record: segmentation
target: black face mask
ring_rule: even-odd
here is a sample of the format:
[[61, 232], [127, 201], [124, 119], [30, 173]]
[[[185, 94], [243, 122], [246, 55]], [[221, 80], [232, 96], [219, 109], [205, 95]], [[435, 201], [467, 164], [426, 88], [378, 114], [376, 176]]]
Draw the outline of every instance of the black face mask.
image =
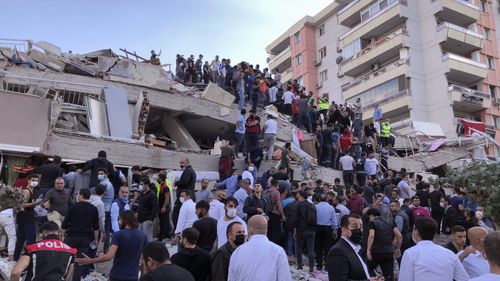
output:
[[234, 244], [238, 245], [236, 246], [242, 245], [245, 241], [245, 234], [238, 234], [235, 239]]
[[355, 244], [359, 244], [363, 237], [363, 233], [361, 229], [359, 228], [357, 229], [352, 229], [351, 231], [351, 235], [349, 239], [349, 240]]

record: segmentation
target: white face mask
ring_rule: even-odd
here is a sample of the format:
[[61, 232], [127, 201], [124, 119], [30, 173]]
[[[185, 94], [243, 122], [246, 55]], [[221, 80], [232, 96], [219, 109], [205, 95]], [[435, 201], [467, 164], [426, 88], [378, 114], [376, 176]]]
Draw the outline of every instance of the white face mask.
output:
[[255, 168], [253, 166], [249, 166], [251, 167], [248, 167], [248, 170], [249, 172], [253, 172]]
[[30, 186], [34, 188], [37, 187], [39, 182], [37, 181], [31, 181], [30, 184]]
[[185, 198], [184, 197], [180, 197], [179, 200], [182, 204], [183, 203], [185, 202]]
[[440, 207], [443, 208], [444, 208], [444, 203], [442, 202], [440, 202]]
[[139, 191], [143, 191], [144, 187], [143, 185], [139, 185]]
[[232, 218], [236, 217], [236, 211], [238, 211], [234, 208], [228, 208], [226, 213], [227, 217]]
[[481, 220], [484, 216], [484, 212], [482, 211], [477, 211], [475, 212], [476, 218], [480, 219], [481, 217]]

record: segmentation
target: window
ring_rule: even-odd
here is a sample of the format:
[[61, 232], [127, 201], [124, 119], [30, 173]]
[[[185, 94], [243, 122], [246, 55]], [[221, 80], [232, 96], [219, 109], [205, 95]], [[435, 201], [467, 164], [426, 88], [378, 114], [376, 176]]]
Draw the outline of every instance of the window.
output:
[[304, 84], [304, 80], [302, 76], [298, 78], [297, 77], [297, 81], [299, 85], [299, 86], [303, 86]]
[[490, 85], [489, 88], [489, 93], [491, 97], [492, 98], [496, 98], [496, 87], [494, 85]]
[[319, 29], [318, 27], [319, 36], [323, 36], [325, 33], [325, 25], [323, 24], [321, 25], [320, 25]]
[[319, 50], [319, 58], [322, 59], [326, 57], [327, 53], [326, 47], [323, 47], [323, 48]]
[[320, 82], [323, 82], [328, 80], [328, 74], [327, 70], [323, 70], [325, 71], [320, 72]]
[[491, 36], [490, 29], [488, 28], [484, 28], [484, 36], [486, 40], [491, 40]]
[[300, 43], [301, 39], [301, 36], [300, 31], [296, 33], [295, 33], [293, 37], [294, 43], [295, 44]]
[[295, 64], [298, 65], [302, 64], [302, 55], [300, 54], [296, 56], [295, 59]]
[[362, 46], [360, 37], [344, 47], [342, 50], [344, 60], [346, 60], [352, 57], [361, 50]]
[[486, 1], [482, 0], [481, 3], [481, 8], [482, 12], [487, 13], [488, 11], [488, 3]]
[[495, 62], [493, 57], [487, 56], [487, 62], [488, 68], [493, 69], [495, 69]]
[[360, 12], [360, 14], [361, 22], [365, 21], [374, 16], [374, 15], [388, 7], [391, 4], [397, 1], [398, 0], [378, 0], [372, 4], [364, 10]]
[[493, 117], [494, 125], [496, 129], [500, 129], [500, 117]]

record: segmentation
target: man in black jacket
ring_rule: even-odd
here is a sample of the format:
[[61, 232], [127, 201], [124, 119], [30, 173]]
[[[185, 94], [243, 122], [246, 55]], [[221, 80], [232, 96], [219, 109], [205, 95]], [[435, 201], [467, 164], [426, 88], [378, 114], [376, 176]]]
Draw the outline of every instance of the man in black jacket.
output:
[[445, 234], [450, 234], [451, 232], [451, 228], [455, 225], [457, 224], [457, 213], [456, 209], [452, 207], [450, 202], [450, 198], [446, 196], [443, 196], [440, 200], [440, 205], [444, 210], [444, 215], [442, 221], [442, 227], [441, 232]]
[[[144, 184], [142, 193], [139, 198], [139, 204], [137, 212], [137, 217], [139, 224], [140, 222], [139, 228], [147, 237], [149, 242], [153, 240], [153, 223], [158, 211], [158, 200], [155, 193], [151, 188], [151, 184]], [[140, 181], [145, 181], [144, 179]]]
[[61, 161], [61, 157], [55, 155], [52, 163], [45, 164], [33, 170], [33, 172], [41, 175], [39, 187], [39, 195], [44, 196], [48, 191], [54, 187], [54, 183], [57, 177], [63, 177], [64, 170], [60, 167]]
[[238, 246], [242, 245], [245, 241], [245, 229], [240, 222], [235, 221], [228, 225], [226, 232], [228, 242], [227, 242], [216, 251], [212, 254], [212, 261], [211, 276], [213, 281], [226, 281], [228, 277], [228, 272], [230, 259], [232, 254]]
[[[194, 189], [195, 191], [196, 177], [196, 173], [192, 167], [189, 163], [189, 159], [186, 158], [179, 161], [179, 166], [183, 171], [179, 180], [174, 183], [177, 188], [176, 195], [177, 198], [174, 205], [172, 216], [172, 220], [175, 228], [177, 224], [180, 209], [182, 204], [179, 200], [180, 194], [183, 190], [191, 190], [191, 194], [195, 194]], [[196, 199], [194, 196], [192, 199], [196, 203]]]
[[91, 188], [96, 186], [99, 182], [98, 177], [98, 170], [102, 168], [106, 168], [110, 173], [109, 174], [109, 179], [112, 183], [114, 181], [115, 173], [111, 172], [114, 171], [112, 163], [106, 159], [107, 155], [105, 151], [99, 151], [98, 153], [98, 157], [93, 159], [89, 160], [84, 167], [84, 168], [78, 171], [80, 174], [87, 170], [91, 169], [91, 174], [89, 187]]
[[196, 281], [206, 281], [210, 280], [211, 275], [211, 260], [210, 253], [196, 246], [199, 234], [198, 230], [192, 227], [185, 229], [182, 233], [182, 245], [181, 250], [177, 253], [173, 255], [171, 259], [172, 263], [184, 268], [192, 274]]
[[243, 213], [247, 214], [247, 221], [253, 216], [255, 215], [264, 213], [266, 209], [267, 204], [266, 200], [262, 197], [263, 187], [259, 184], [255, 184], [254, 186], [253, 195], [247, 197], [245, 200], [243, 209]]
[[298, 269], [302, 269], [302, 251], [305, 243], [307, 247], [307, 251], [309, 262], [309, 271], [313, 273], [315, 259], [314, 250], [314, 240], [317, 218], [315, 206], [306, 199], [309, 195], [306, 191], [302, 190], [297, 194], [297, 199], [298, 203], [297, 208], [297, 214], [298, 220], [295, 229], [294, 236], [296, 239], [297, 246], [296, 249], [297, 263]]
[[361, 217], [355, 214], [342, 216], [340, 224], [341, 228], [341, 237], [337, 243], [331, 248], [327, 258], [327, 268], [329, 279], [329, 281], [365, 280], [383, 280], [380, 278], [370, 278], [367, 266], [359, 254], [361, 247], [358, 243], [362, 240], [363, 232], [363, 223]]

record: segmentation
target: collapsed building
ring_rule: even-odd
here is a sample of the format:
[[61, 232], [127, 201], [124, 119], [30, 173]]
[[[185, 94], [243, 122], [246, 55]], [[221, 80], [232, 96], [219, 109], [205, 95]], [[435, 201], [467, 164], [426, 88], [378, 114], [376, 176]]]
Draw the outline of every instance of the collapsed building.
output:
[[[234, 140], [235, 123], [240, 112], [234, 102], [235, 97], [215, 84], [203, 85], [187, 85], [177, 82], [170, 71], [170, 65], [153, 64], [126, 50], [121, 50], [125, 55], [119, 55], [108, 49], [83, 54], [63, 53], [60, 48], [50, 43], [42, 41], [0, 39], [0, 152], [1, 156], [0, 175], [8, 172], [4, 165], [9, 157], [28, 157], [33, 154], [58, 155], [69, 163], [82, 163], [96, 156], [99, 150], [107, 150], [108, 157], [117, 167], [128, 168], [134, 165], [160, 170], [176, 170], [180, 159], [189, 158], [191, 164], [201, 177], [217, 180], [220, 154], [220, 140]], [[469, 150], [492, 142], [486, 134], [462, 143], [445, 142], [437, 133], [422, 140], [422, 131], [413, 129], [415, 124], [398, 124], [395, 149], [401, 153], [389, 158], [389, 168], [398, 170], [402, 168], [415, 172], [429, 171], [447, 163], [470, 157]], [[268, 114], [276, 115], [279, 127], [277, 138], [278, 147], [286, 142], [294, 143], [292, 154], [295, 179], [319, 178], [332, 183], [335, 177], [342, 178], [340, 171], [318, 166], [316, 162], [314, 137], [291, 124], [287, 118], [270, 108], [260, 111], [261, 118]], [[279, 162], [270, 160], [263, 162], [259, 172], [265, 171]], [[242, 160], [235, 160], [236, 167], [242, 171], [246, 163]], [[305, 172], [299, 164], [305, 160], [310, 164]], [[440, 149], [431, 149], [436, 141], [441, 142]]]

